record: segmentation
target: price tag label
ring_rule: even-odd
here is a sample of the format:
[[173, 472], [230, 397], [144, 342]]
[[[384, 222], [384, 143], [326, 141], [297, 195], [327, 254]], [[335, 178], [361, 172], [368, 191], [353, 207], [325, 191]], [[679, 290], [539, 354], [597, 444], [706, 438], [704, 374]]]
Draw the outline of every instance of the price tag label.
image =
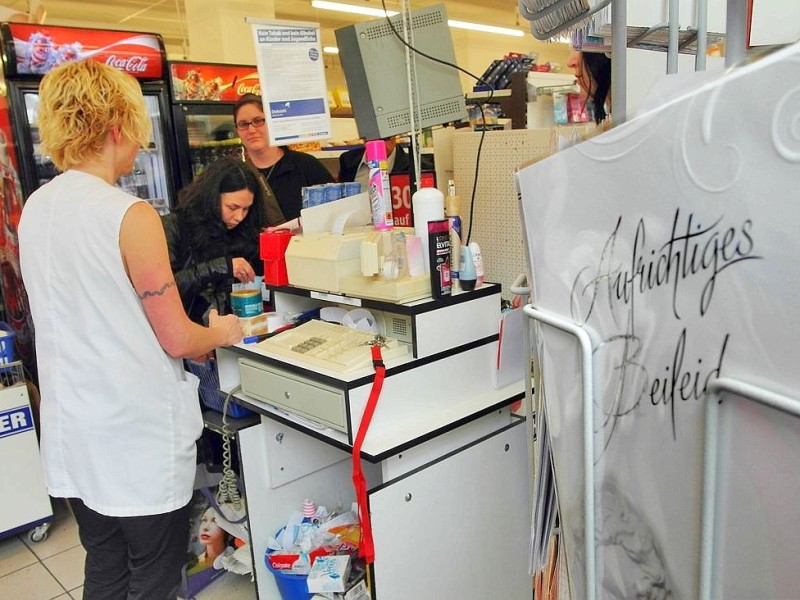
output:
[[[393, 219], [395, 227], [413, 227], [413, 214], [411, 202], [411, 195], [410, 176], [407, 174], [391, 174], [390, 180]], [[423, 172], [421, 178], [421, 185], [423, 188], [428, 187], [435, 187], [435, 174], [432, 172]]]

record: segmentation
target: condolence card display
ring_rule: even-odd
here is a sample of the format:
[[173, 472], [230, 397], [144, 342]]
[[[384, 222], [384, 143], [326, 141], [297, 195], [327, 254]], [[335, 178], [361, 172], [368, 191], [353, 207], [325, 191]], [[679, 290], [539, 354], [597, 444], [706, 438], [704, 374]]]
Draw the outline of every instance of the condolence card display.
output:
[[[521, 170], [518, 177], [535, 306], [582, 326], [592, 339], [593, 420], [594, 530], [585, 531], [581, 355], [576, 338], [540, 321], [536, 326], [563, 535], [573, 598], [587, 598], [585, 539], [593, 537], [596, 598], [697, 598], [700, 584], [701, 524], [703, 492], [704, 413], [710, 383], [724, 376], [797, 401], [800, 392], [798, 299], [800, 295], [800, 195], [800, 45], [796, 44], [676, 95], [660, 106], [608, 132]], [[797, 596], [797, 548], [800, 544], [800, 418], [738, 395], [720, 395], [717, 439], [712, 598], [787, 598]]]

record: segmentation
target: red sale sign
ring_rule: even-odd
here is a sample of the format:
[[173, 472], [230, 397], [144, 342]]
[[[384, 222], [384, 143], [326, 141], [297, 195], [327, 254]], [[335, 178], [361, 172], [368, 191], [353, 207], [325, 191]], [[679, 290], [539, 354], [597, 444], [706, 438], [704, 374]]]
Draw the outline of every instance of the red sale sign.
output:
[[160, 79], [164, 76], [163, 61], [163, 44], [160, 36], [155, 34], [46, 26], [37, 24], [12, 23], [8, 25], [13, 39], [16, 73], [24, 75], [29, 74], [43, 75], [63, 63], [89, 59], [107, 64], [140, 79]]
[[[411, 197], [410, 176], [407, 174], [391, 174], [389, 178], [390, 180], [393, 220], [396, 227], [413, 227], [413, 214], [411, 202]], [[421, 175], [421, 188], [435, 187], [435, 174], [432, 172], [423, 172]]]

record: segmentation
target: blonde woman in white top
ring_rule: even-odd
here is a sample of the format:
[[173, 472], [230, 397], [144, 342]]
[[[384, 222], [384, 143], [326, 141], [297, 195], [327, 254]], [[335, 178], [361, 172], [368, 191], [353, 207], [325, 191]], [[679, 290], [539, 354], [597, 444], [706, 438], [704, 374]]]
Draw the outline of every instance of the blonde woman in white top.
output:
[[41, 393], [41, 446], [47, 486], [51, 496], [70, 498], [86, 553], [84, 599], [174, 600], [187, 547], [189, 511], [195, 468], [195, 442], [202, 429], [196, 378], [184, 372], [180, 358], [199, 356], [218, 346], [238, 343], [243, 336], [236, 317], [211, 315], [208, 328], [194, 323], [186, 317], [171, 271], [163, 227], [158, 214], [148, 203], [128, 195], [114, 185], [119, 177], [132, 169], [138, 149], [149, 142], [150, 122], [139, 85], [133, 78], [101, 63], [87, 61], [62, 65], [45, 76], [40, 87], [39, 127], [43, 146], [63, 173], [31, 195], [24, 208], [19, 228], [22, 274], [29, 295], [36, 336]]

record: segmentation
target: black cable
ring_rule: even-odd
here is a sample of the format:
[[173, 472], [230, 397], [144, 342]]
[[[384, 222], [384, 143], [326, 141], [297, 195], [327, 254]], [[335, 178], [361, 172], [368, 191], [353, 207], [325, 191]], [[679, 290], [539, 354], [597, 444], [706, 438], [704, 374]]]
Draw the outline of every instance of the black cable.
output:
[[393, 33], [401, 43], [415, 53], [428, 59], [443, 65], [451, 67], [465, 74], [473, 79], [480, 84], [488, 88], [488, 95], [483, 101], [477, 100], [473, 100], [470, 104], [476, 104], [480, 109], [484, 127], [481, 133], [476, 159], [475, 174], [470, 200], [469, 213], [469, 226], [466, 238], [465, 243], [469, 245], [474, 219], [473, 220], [474, 208], [481, 154], [486, 131], [486, 119], [484, 109], [484, 105], [492, 101], [494, 92], [494, 88], [481, 78], [453, 63], [434, 57], [411, 46], [397, 31], [388, 14], [385, 0], [381, 0], [382, 6], [385, 14], [385, 18]]

